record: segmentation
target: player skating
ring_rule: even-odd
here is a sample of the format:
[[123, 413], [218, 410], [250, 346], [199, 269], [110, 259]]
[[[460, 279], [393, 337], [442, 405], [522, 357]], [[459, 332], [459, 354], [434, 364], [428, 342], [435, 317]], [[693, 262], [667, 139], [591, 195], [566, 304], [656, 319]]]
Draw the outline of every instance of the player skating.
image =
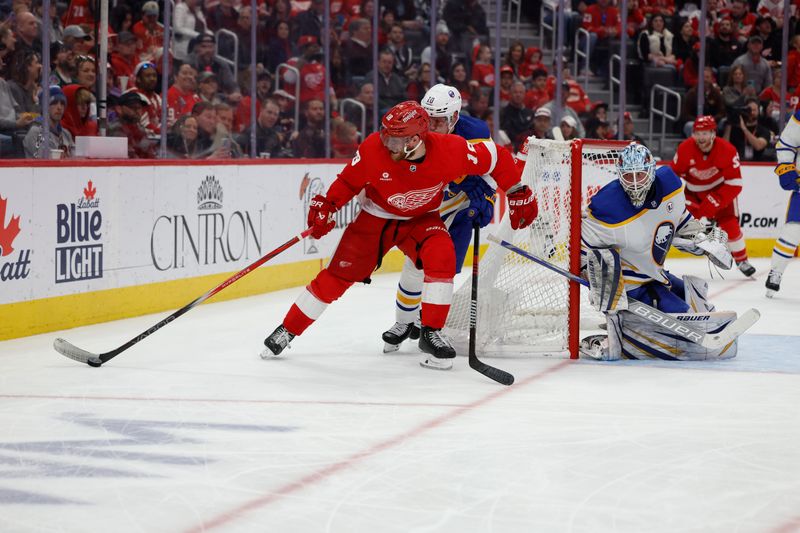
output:
[[[485, 178], [475, 175], [460, 176], [450, 183], [443, 193], [443, 200], [439, 211], [453, 241], [456, 258], [456, 273], [460, 272], [471, 240], [473, 224], [477, 222], [482, 228], [490, 223], [494, 215], [495, 189], [494, 179], [490, 177]], [[451, 133], [462, 137], [471, 143], [483, 142], [491, 138], [488, 126], [484, 121], [472, 117], [460, 115], [462, 99], [457, 88], [438, 83], [427, 91], [420, 103], [430, 117], [430, 131], [443, 134]], [[382, 334], [385, 353], [397, 351], [401, 343], [409, 338], [415, 341], [419, 336], [419, 311], [423, 286], [423, 273], [410, 259], [406, 258], [398, 285], [395, 304], [396, 314], [396, 323]], [[536, 218], [535, 208], [531, 218]]]
[[766, 282], [766, 296], [772, 298], [779, 289], [782, 276], [800, 241], [800, 179], [798, 175], [796, 166], [800, 144], [800, 111], [796, 111], [788, 122], [781, 134], [776, 147], [778, 163], [774, 171], [779, 177], [780, 186], [786, 190], [791, 191], [784, 225], [773, 249], [770, 272]]
[[708, 228], [687, 211], [682, 182], [668, 165], [655, 170], [655, 160], [647, 147], [632, 143], [622, 150], [617, 166], [618, 179], [604, 186], [590, 201], [582, 227], [582, 257], [590, 287], [593, 305], [607, 315], [608, 336], [596, 335], [582, 340], [582, 354], [605, 360], [625, 358], [699, 359], [735, 356], [735, 346], [712, 351], [692, 343], [656, 326], [649, 320], [625, 311], [629, 297], [668, 313], [676, 313], [681, 318], [710, 332], [712, 327], [720, 327], [734, 318], [736, 313], [713, 313], [714, 307], [706, 298], [707, 283], [693, 276], [676, 277], [663, 268], [670, 245], [699, 256], [704, 255], [721, 268], [730, 269], [733, 261], [725, 243], [725, 232], [718, 228]]
[[737, 198], [742, 189], [740, 162], [736, 148], [729, 142], [716, 136], [716, 120], [711, 116], [700, 116], [694, 123], [692, 138], [687, 139], [680, 144], [671, 165], [676, 174], [686, 181], [686, 207], [695, 218], [705, 218], [716, 222], [728, 235], [728, 245], [739, 269], [745, 276], [752, 276], [756, 270], [748, 261], [744, 237], [739, 224]]
[[280, 354], [296, 336], [301, 334], [318, 318], [328, 305], [340, 297], [353, 283], [367, 280], [389, 250], [395, 245], [423, 271], [422, 310], [419, 346], [424, 353], [420, 364], [432, 368], [449, 369], [456, 352], [440, 331], [444, 325], [452, 299], [455, 256], [454, 246], [438, 212], [442, 190], [452, 180], [463, 175], [493, 173], [500, 188], [507, 191], [511, 223], [514, 228], [529, 226], [533, 219], [534, 202], [532, 191], [519, 183], [519, 173], [510, 153], [490, 141], [470, 144], [460, 137], [429, 132], [429, 116], [417, 102], [407, 101], [395, 106], [383, 117], [380, 132], [371, 134], [360, 146], [354, 158], [337, 177], [325, 196], [317, 195], [311, 200], [308, 218], [313, 237], [319, 239], [333, 229], [335, 212], [358, 194], [362, 208], [355, 220], [347, 227], [327, 267], [318, 274], [292, 306], [283, 321], [265, 341], [264, 358]]

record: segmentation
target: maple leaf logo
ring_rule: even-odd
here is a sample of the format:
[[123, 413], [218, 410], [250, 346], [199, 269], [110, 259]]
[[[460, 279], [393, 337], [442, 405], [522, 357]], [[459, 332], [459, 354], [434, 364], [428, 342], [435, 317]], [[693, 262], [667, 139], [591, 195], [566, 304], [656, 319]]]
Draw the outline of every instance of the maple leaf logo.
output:
[[89, 180], [86, 188], [83, 189], [83, 192], [87, 200], [91, 200], [95, 198], [94, 197], [97, 191], [93, 186], [93, 181]]
[[7, 199], [0, 197], [0, 256], [8, 256], [14, 251], [12, 244], [14, 240], [20, 231], [19, 221], [20, 217], [11, 217], [8, 227], [5, 224]]

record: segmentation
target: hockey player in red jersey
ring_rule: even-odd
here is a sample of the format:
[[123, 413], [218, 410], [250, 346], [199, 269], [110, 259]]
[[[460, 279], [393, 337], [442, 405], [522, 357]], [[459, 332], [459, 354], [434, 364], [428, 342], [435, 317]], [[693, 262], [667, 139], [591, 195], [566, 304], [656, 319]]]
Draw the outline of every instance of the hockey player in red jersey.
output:
[[456, 177], [492, 173], [499, 187], [507, 192], [511, 224], [515, 229], [528, 226], [533, 221], [535, 205], [532, 192], [528, 187], [519, 184], [519, 172], [510, 153], [489, 141], [471, 144], [459, 136], [429, 132], [429, 116], [421, 105], [411, 100], [395, 105], [383, 118], [380, 132], [372, 134], [363, 141], [352, 161], [341, 171], [325, 196], [317, 195], [311, 202], [308, 217], [313, 237], [319, 239], [333, 229], [335, 212], [357, 195], [362, 208], [355, 220], [347, 227], [327, 267], [318, 274], [292, 306], [281, 324], [265, 341], [264, 358], [280, 354], [294, 337], [303, 333], [321, 314], [329, 304], [336, 300], [355, 282], [367, 281], [388, 251], [395, 245], [424, 271], [424, 279], [419, 347], [424, 353], [420, 364], [429, 368], [450, 369], [455, 352], [448, 339], [441, 335], [452, 299], [455, 258], [454, 245], [438, 211], [444, 187]]
[[728, 245], [740, 271], [747, 276], [752, 276], [756, 270], [748, 261], [743, 234], [739, 224], [737, 198], [742, 188], [742, 183], [739, 156], [735, 147], [726, 140], [716, 137], [717, 121], [711, 116], [700, 116], [694, 123], [692, 138], [687, 139], [680, 144], [671, 165], [676, 174], [686, 182], [686, 207], [695, 218], [705, 217], [716, 222], [728, 235]]

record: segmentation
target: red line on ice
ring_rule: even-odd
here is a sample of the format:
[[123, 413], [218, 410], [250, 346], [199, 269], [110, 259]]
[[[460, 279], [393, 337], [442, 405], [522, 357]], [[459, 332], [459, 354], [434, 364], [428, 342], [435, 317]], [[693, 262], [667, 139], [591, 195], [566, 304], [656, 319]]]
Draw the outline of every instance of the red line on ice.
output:
[[513, 386], [500, 388], [490, 394], [427, 421], [401, 434], [383, 441], [373, 446], [353, 454], [336, 463], [326, 466], [260, 497], [252, 499], [228, 511], [223, 512], [207, 521], [187, 529], [185, 533], [196, 533], [208, 531], [231, 522], [244, 514], [267, 506], [290, 494], [309, 487], [353, 466], [362, 461], [447, 423], [476, 408], [480, 407], [519, 388], [564, 368], [570, 364], [571, 360], [564, 360], [543, 371], [532, 375]]

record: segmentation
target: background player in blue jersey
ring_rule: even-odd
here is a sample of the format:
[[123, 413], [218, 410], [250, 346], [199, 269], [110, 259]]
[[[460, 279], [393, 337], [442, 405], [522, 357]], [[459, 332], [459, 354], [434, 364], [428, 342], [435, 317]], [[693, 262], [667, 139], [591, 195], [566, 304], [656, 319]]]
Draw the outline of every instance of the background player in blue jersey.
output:
[[[456, 254], [456, 273], [460, 272], [471, 240], [473, 226], [476, 221], [483, 228], [493, 219], [496, 194], [496, 184], [490, 175], [482, 176], [469, 175], [451, 182], [444, 191], [440, 214], [453, 240]], [[420, 103], [430, 116], [430, 130], [439, 133], [450, 133], [461, 136], [471, 142], [479, 142], [491, 139], [490, 129], [484, 121], [468, 116], [461, 116], [462, 97], [456, 88], [442, 84], [437, 84], [427, 91]], [[408, 338], [417, 339], [419, 335], [419, 315], [424, 273], [406, 258], [398, 286], [396, 298], [396, 323], [381, 335], [385, 343], [384, 349], [386, 353], [396, 351], [402, 342]]]
[[778, 162], [775, 171], [779, 178], [780, 185], [783, 189], [791, 191], [787, 209], [785, 222], [773, 250], [770, 272], [766, 282], [766, 295], [771, 298], [779, 290], [782, 275], [789, 262], [794, 256], [797, 247], [800, 242], [800, 179], [798, 175], [796, 166], [800, 147], [800, 111], [797, 111], [786, 125], [780, 136], [776, 148]]

